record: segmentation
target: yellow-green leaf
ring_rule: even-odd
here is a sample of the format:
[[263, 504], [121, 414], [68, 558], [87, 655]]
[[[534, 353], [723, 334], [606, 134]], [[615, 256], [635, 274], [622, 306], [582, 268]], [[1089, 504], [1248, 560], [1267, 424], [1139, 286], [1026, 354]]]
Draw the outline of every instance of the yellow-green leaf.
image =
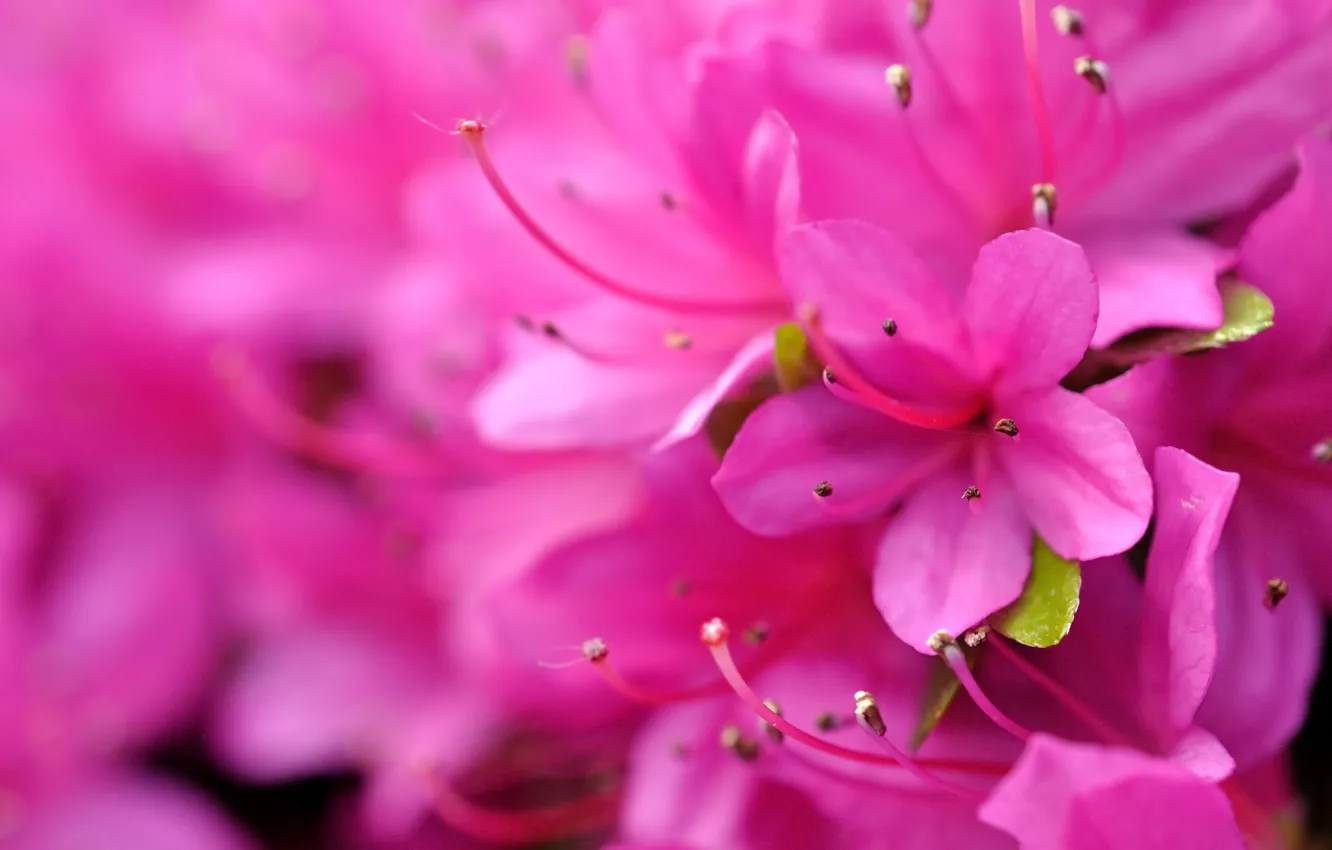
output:
[[1273, 326], [1274, 306], [1270, 298], [1257, 288], [1240, 280], [1232, 278], [1222, 282], [1222, 293], [1224, 308], [1224, 320], [1222, 326], [1213, 331], [1195, 334], [1183, 343], [1186, 351], [1199, 351], [1222, 347], [1228, 344], [1248, 339]]
[[801, 327], [795, 323], [785, 323], [776, 328], [773, 358], [777, 383], [782, 392], [792, 392], [810, 382], [818, 373], [818, 365], [811, 357], [807, 339]]
[[1022, 644], [1034, 647], [1050, 647], [1060, 642], [1068, 633], [1079, 605], [1081, 579], [1079, 562], [1062, 559], [1038, 535], [1034, 541], [1031, 570], [1021, 595], [1016, 601], [990, 619], [991, 625], [1002, 634]]
[[[930, 676], [923, 691], [919, 718], [909, 743], [910, 750], [915, 753], [942, 719], [960, 688], [960, 681], [949, 667], [940, 659], [932, 666]], [[968, 648], [963, 648], [969, 667], [974, 667], [976, 653]]]

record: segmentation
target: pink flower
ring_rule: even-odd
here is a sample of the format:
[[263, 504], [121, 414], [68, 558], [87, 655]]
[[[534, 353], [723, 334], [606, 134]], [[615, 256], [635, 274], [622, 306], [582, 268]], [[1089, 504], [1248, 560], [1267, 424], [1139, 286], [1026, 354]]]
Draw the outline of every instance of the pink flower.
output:
[[807, 323], [814, 350], [830, 368], [823, 384], [769, 400], [745, 422], [713, 481], [728, 508], [743, 525], [765, 534], [783, 534], [803, 527], [880, 516], [900, 501], [905, 505], [881, 539], [875, 577], [875, 599], [888, 623], [903, 640], [923, 651], [930, 636], [941, 629], [956, 635], [1018, 597], [1029, 569], [1033, 528], [1064, 558], [1087, 559], [1123, 552], [1143, 534], [1151, 511], [1150, 482], [1126, 429], [1087, 398], [1059, 388], [1058, 381], [1082, 358], [1096, 322], [1096, 287], [1082, 252], [1074, 244], [1042, 231], [1005, 235], [983, 248], [961, 304], [912, 253], [886, 233], [856, 222], [828, 222], [800, 227], [782, 244], [782, 271], [795, 300], [811, 304]]

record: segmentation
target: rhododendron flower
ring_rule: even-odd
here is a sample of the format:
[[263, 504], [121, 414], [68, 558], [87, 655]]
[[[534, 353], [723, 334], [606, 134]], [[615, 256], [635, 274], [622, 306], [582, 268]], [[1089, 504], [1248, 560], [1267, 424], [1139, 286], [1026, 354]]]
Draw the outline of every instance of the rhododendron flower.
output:
[[1035, 230], [1002, 236], [982, 250], [961, 303], [913, 254], [888, 234], [861, 223], [833, 222], [801, 226], [782, 243], [782, 273], [796, 301], [805, 302], [812, 349], [828, 367], [824, 383], [771, 399], [745, 421], [713, 482], [738, 521], [761, 533], [781, 534], [814, 525], [870, 518], [903, 504], [880, 541], [875, 577], [875, 601], [897, 635], [922, 651], [936, 630], [958, 634], [1018, 597], [1030, 566], [1034, 530], [1065, 558], [1086, 559], [1118, 553], [1135, 543], [1146, 527], [1151, 508], [1150, 482], [1126, 428], [1087, 398], [1060, 388], [1059, 380], [1081, 359], [1091, 338], [1097, 314], [1096, 286], [1082, 251], [1058, 236]]

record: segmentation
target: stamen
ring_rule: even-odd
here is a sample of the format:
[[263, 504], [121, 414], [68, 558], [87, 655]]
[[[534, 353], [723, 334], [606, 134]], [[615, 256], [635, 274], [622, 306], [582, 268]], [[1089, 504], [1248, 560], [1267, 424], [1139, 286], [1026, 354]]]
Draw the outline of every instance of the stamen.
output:
[[854, 694], [856, 718], [859, 724], [877, 743], [915, 777], [927, 784], [932, 785], [950, 793], [970, 799], [982, 799], [984, 795], [972, 789], [963, 787], [937, 777], [923, 768], [895, 746], [886, 736], [887, 728], [874, 697], [868, 691], [859, 691]]
[[1124, 746], [1133, 746], [1128, 739], [1058, 682], [1024, 658], [1020, 653], [998, 634], [994, 633], [992, 643], [1000, 654], [1079, 719], [1106, 742]]
[[815, 720], [815, 725], [820, 731], [829, 732], [839, 728], [841, 721], [834, 713], [825, 711], [818, 714]]
[[784, 304], [777, 302], [745, 301], [741, 302], [695, 301], [654, 294], [636, 290], [592, 268], [580, 260], [542, 228], [521, 204], [503, 179], [490, 156], [484, 141], [485, 124], [477, 120], [465, 119], [458, 122], [456, 131], [470, 146], [483, 175], [499, 199], [518, 222], [543, 248], [571, 269], [610, 294], [644, 306], [680, 313], [726, 315], [782, 308]]
[[1332, 464], [1332, 437], [1321, 441], [1315, 444], [1311, 451], [1311, 458], [1316, 462], [1322, 464]]
[[769, 708], [752, 690], [736, 666], [727, 645], [728, 628], [718, 617], [704, 625], [701, 632], [703, 642], [709, 649], [715, 662], [732, 689], [757, 715], [788, 737], [817, 750], [836, 757], [861, 763], [902, 767], [911, 771], [906, 762], [911, 762], [918, 770], [931, 767], [987, 776], [1004, 775], [1010, 766], [997, 763], [939, 759], [913, 761], [903, 755], [887, 757], [843, 747], [820, 738], [790, 722]]
[[582, 85], [587, 82], [590, 46], [590, 41], [585, 35], [575, 34], [568, 39], [565, 48], [565, 58], [570, 75], [575, 84]]
[[983, 624], [966, 632], [963, 637], [963, 641], [966, 646], [974, 649], [985, 643], [988, 639], [991, 633], [990, 626]]
[[832, 495], [833, 489], [828, 481], [821, 482], [813, 488], [813, 492], [816, 497], [823, 499]]
[[913, 28], [918, 30], [923, 28], [928, 22], [931, 16], [933, 4], [932, 0], [910, 0], [908, 7], [908, 18]]
[[1034, 118], [1036, 122], [1041, 154], [1040, 183], [1052, 183], [1055, 177], [1056, 157], [1053, 126], [1040, 74], [1038, 36], [1035, 0], [1019, 0], [1022, 22], [1023, 38], [1029, 94], [1032, 104]]
[[667, 347], [676, 350], [687, 350], [691, 348], [693, 344], [692, 336], [684, 332], [676, 330], [672, 330], [665, 333], [664, 342]]
[[1017, 438], [1019, 435], [1019, 428], [1013, 419], [1009, 418], [1002, 418], [996, 422], [993, 428], [995, 432], [1005, 435], [1011, 438]]
[[635, 701], [650, 705], [666, 705], [725, 693], [729, 686], [724, 682], [713, 682], [693, 688], [670, 692], [666, 691], [650, 691], [628, 682], [610, 662], [608, 645], [602, 639], [594, 638], [583, 643], [583, 653], [585, 657], [614, 690]]
[[679, 203], [676, 197], [670, 191], [662, 191], [659, 196], [659, 202], [663, 209], [669, 212], [672, 212], [679, 208]]
[[904, 109], [910, 106], [912, 98], [912, 89], [910, 72], [906, 65], [894, 64], [886, 68], [885, 77], [886, 82], [894, 91], [900, 106]]
[[1063, 5], [1057, 5], [1051, 11], [1051, 16], [1057, 31], [1063, 36], [1083, 36], [1085, 22], [1082, 13]]
[[1105, 63], [1090, 56], [1080, 56], [1075, 61], [1075, 72], [1086, 80], [1099, 95], [1107, 92], [1109, 77], [1109, 68]]
[[317, 421], [290, 407], [263, 383], [249, 357], [237, 348], [224, 345], [214, 351], [212, 364], [215, 372], [224, 382], [233, 401], [250, 422], [275, 443], [299, 455], [346, 470], [395, 478], [414, 479], [436, 478], [455, 473], [456, 469], [438, 455], [385, 437], [367, 434], [348, 434]]
[[939, 631], [928, 640], [928, 647], [939, 654], [952, 670], [977, 706], [998, 726], [1021, 740], [1026, 741], [1031, 735], [1030, 731], [1013, 721], [993, 704], [984, 693], [972, 674], [965, 657], [953, 638], [947, 632]]
[[1289, 585], [1285, 580], [1278, 578], [1271, 578], [1266, 584], [1264, 603], [1269, 610], [1275, 609], [1286, 597], [1289, 592]]
[[721, 747], [730, 750], [743, 760], [749, 762], [755, 761], [761, 752], [758, 742], [753, 739], [743, 736], [738, 726], [728, 725], [721, 730], [720, 737]]
[[968, 502], [981, 498], [981, 491], [977, 486], [973, 485], [967, 487], [962, 496], [962, 499]]
[[898, 328], [897, 324], [894, 319], [889, 319], [883, 322], [882, 327], [884, 332], [888, 337], [892, 337], [896, 335]]
[[459, 832], [483, 841], [509, 845], [531, 845], [572, 838], [605, 829], [613, 823], [619, 804], [616, 795], [597, 794], [554, 806], [518, 811], [495, 811], [471, 802], [461, 797], [430, 768], [421, 768], [420, 772], [431, 793], [433, 811], [447, 824]]
[[1036, 183], [1032, 187], [1032, 201], [1033, 218], [1038, 226], [1048, 229], [1053, 227], [1057, 205], [1057, 192], [1053, 183]]
[[932, 429], [954, 428], [973, 419], [982, 407], [978, 400], [961, 409], [937, 414], [918, 411], [880, 391], [851, 366], [821, 329], [817, 309], [813, 305], [805, 304], [796, 313], [812, 349], [825, 364], [824, 379], [827, 384], [844, 384], [865, 406], [906, 424]]
[[[541, 336], [563, 347], [587, 362], [608, 366], [628, 366], [649, 362], [652, 355], [644, 355], [640, 357], [619, 356], [595, 351], [575, 341], [562, 331], [558, 325], [548, 320], [539, 322], [525, 315], [515, 315], [514, 324], [521, 330]], [[668, 331], [664, 336], [665, 346], [680, 350], [687, 350], [692, 344], [692, 338], [683, 333]]]
[[770, 626], [766, 623], [760, 621], [747, 628], [742, 634], [742, 638], [745, 643], [752, 646], [757, 646], [762, 644], [767, 640], [770, 633]]
[[[816, 501], [822, 509], [836, 516], [858, 516], [869, 511], [886, 510], [951, 463], [966, 451], [966, 443], [953, 442], [918, 460], [912, 467], [893, 477], [877, 488], [849, 499], [833, 499], [821, 498]], [[861, 404], [860, 397], [848, 396], [848, 400]], [[829, 388], [840, 397], [844, 397], [842, 391], [835, 388]]]
[[[760, 717], [757, 722], [760, 730], [770, 738], [775, 744], [782, 744], [785, 738], [784, 733], [779, 729]], [[775, 700], [768, 699], [763, 702], [769, 710], [780, 717], [782, 713], [778, 704]]]

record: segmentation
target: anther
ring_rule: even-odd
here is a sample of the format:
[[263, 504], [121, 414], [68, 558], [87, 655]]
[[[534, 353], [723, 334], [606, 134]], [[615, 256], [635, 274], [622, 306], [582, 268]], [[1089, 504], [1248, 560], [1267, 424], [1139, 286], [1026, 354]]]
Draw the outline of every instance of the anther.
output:
[[813, 488], [814, 495], [819, 498], [826, 498], [832, 495], [833, 489], [828, 481], [822, 481]]
[[687, 350], [693, 346], [693, 338], [688, 334], [684, 332], [676, 330], [666, 332], [664, 339], [665, 345], [669, 348], [676, 350]]
[[710, 648], [725, 644], [729, 636], [729, 626], [720, 618], [714, 618], [703, 624], [700, 631], [700, 637], [703, 643]]
[[981, 493], [978, 487], [974, 485], [967, 487], [962, 496], [962, 499], [968, 502], [981, 498]]
[[1032, 187], [1033, 209], [1033, 216], [1038, 225], [1045, 227], [1053, 227], [1057, 206], [1057, 191], [1053, 183], [1035, 183]]
[[1105, 94], [1108, 88], [1109, 76], [1109, 68], [1105, 63], [1090, 56], [1080, 56], [1075, 61], [1075, 72], [1086, 80], [1098, 94]]
[[754, 646], [760, 645], [766, 641], [770, 632], [770, 627], [767, 623], [759, 621], [755, 623], [746, 629], [742, 634], [742, 638], [745, 643]]
[[481, 121], [473, 119], [463, 119], [458, 121], [456, 126], [455, 133], [469, 139], [479, 138], [483, 135], [486, 128]]
[[[758, 720], [759, 729], [765, 734], [776, 744], [781, 744], [785, 739], [785, 734], [779, 729], [774, 726], [764, 719], [760, 717]], [[766, 699], [762, 702], [768, 709], [778, 716], [782, 716], [782, 712], [779, 705], [775, 700], [770, 699]]]
[[597, 663], [604, 661], [608, 656], [609, 651], [608, 646], [605, 641], [599, 638], [592, 638], [583, 642], [582, 647], [583, 656], [590, 662]]
[[929, 21], [932, 11], [933, 4], [932, 0], [910, 0], [908, 7], [908, 18], [912, 26], [917, 29], [923, 28]]
[[671, 583], [670, 592], [673, 597], [680, 598], [688, 596], [692, 590], [692, 583], [686, 579], [678, 579]]
[[993, 426], [993, 430], [998, 433], [1011, 437], [1017, 437], [1019, 433], [1018, 427], [1014, 420], [1010, 418], [1002, 418]]
[[1285, 580], [1278, 578], [1271, 578], [1266, 584], [1264, 602], [1265, 606], [1270, 610], [1275, 609], [1289, 593], [1289, 585]]
[[885, 79], [887, 83], [894, 91], [900, 106], [904, 109], [910, 105], [912, 98], [912, 88], [911, 73], [907, 66], [900, 64], [892, 64], [885, 70]]
[[882, 327], [884, 332], [887, 336], [892, 337], [896, 335], [898, 329], [897, 324], [894, 319], [888, 319], [883, 322]]
[[745, 761], [751, 762], [757, 759], [760, 753], [759, 743], [753, 739], [743, 736], [738, 726], [728, 725], [721, 730], [720, 741], [722, 747], [731, 751]]
[[1323, 464], [1332, 464], [1332, 437], [1321, 441], [1315, 444], [1311, 451], [1311, 456], [1314, 461]]
[[963, 637], [963, 643], [970, 648], [975, 648], [986, 642], [991, 632], [991, 628], [986, 623], [979, 626], [966, 632]]
[[840, 725], [840, 720], [834, 713], [825, 711], [818, 714], [815, 719], [815, 725], [818, 730], [825, 732], [835, 731]]
[[662, 191], [659, 196], [659, 202], [663, 209], [667, 211], [673, 211], [679, 208], [679, 204], [678, 199], [671, 193], [667, 191]]
[[1056, 30], [1063, 36], [1083, 36], [1085, 22], [1083, 16], [1080, 12], [1063, 5], [1057, 5], [1050, 11]]
[[886, 736], [887, 728], [875, 699], [868, 691], [857, 691], [854, 696], [856, 718], [860, 725], [875, 736], [882, 737]]

